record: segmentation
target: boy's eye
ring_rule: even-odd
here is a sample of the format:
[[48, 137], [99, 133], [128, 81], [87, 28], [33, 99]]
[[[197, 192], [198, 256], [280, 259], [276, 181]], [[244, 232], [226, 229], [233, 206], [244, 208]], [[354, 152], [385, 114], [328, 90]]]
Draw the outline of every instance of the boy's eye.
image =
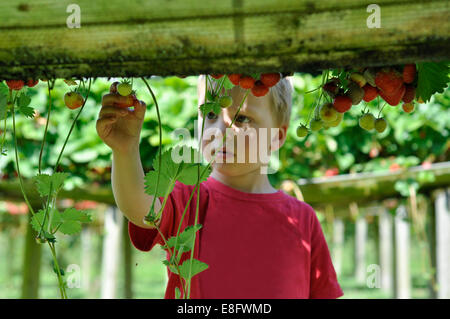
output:
[[213, 112], [212, 111], [208, 113], [207, 116], [208, 119], [216, 119], [217, 117], [217, 115]]
[[250, 120], [247, 116], [241, 115], [240, 115], [236, 118], [236, 122], [244, 123], [248, 123]]

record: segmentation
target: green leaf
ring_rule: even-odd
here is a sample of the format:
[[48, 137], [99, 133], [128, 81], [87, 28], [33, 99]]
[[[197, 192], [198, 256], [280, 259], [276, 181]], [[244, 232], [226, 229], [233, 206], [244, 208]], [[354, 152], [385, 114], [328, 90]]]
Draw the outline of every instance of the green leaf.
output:
[[36, 185], [37, 189], [41, 196], [42, 197], [48, 196], [50, 192], [50, 185], [52, 182], [52, 195], [56, 194], [61, 188], [63, 186], [64, 180], [68, 178], [69, 174], [65, 173], [57, 172], [50, 176], [51, 175], [45, 174], [39, 174], [33, 178], [36, 183]]
[[55, 224], [58, 224], [59, 228], [57, 229], [62, 233], [68, 235], [72, 235], [80, 232], [82, 228], [80, 223], [87, 223], [92, 221], [90, 215], [83, 211], [79, 211], [74, 208], [68, 208], [62, 213], [55, 214]]
[[178, 274], [178, 271], [176, 267], [174, 266], [176, 265], [170, 264], [168, 260], [163, 260], [165, 261], [162, 261], [164, 265], [167, 265], [165, 266], [169, 267], [170, 271], [176, 274]]
[[[192, 266], [190, 266], [190, 260], [185, 260], [181, 266], [179, 266], [180, 274], [181, 277], [187, 280], [191, 279], [192, 277], [201, 272], [205, 270], [209, 267], [208, 264], [204, 263], [199, 260], [195, 259], [192, 259]], [[189, 275], [189, 272], [190, 268], [191, 270]]]
[[227, 90], [231, 89], [235, 86], [229, 79], [227, 75], [225, 75], [225, 78], [223, 86], [225, 90]]
[[432, 62], [417, 63], [418, 77], [418, 81], [417, 92], [416, 96], [420, 96], [424, 102], [428, 102], [433, 94], [437, 93], [442, 93], [447, 86], [447, 84], [450, 80], [449, 75], [449, 66], [448, 62], [440, 62], [438, 63]]
[[175, 287], [175, 299], [180, 299], [181, 293], [179, 288], [177, 287]]
[[209, 101], [214, 102], [215, 100], [215, 98], [209, 90], [206, 92], [207, 97], [207, 101]]
[[[196, 159], [199, 158], [199, 153], [191, 147], [185, 146], [176, 146], [175, 148], [171, 148], [161, 154], [161, 164], [160, 177], [158, 189], [156, 193], [156, 189], [159, 167], [159, 150], [153, 161], [154, 170], [147, 173], [145, 177], [145, 190], [147, 194], [154, 196], [162, 197], [171, 192], [177, 180], [187, 185], [197, 184], [198, 166], [200, 166], [200, 173], [204, 168], [200, 163], [196, 163]], [[209, 169], [205, 174], [204, 178], [200, 179], [200, 182], [206, 180], [209, 175], [210, 171]], [[174, 162], [175, 159], [180, 162]]]
[[[200, 112], [201, 110], [203, 116], [206, 116], [209, 112], [213, 111], [216, 104], [218, 104], [220, 108], [220, 104], [219, 104], [215, 102], [208, 102], [201, 105], [200, 106]], [[216, 112], [215, 114], [217, 114]]]
[[[51, 232], [57, 225], [59, 222], [59, 217], [58, 219], [59, 212], [55, 209], [50, 209], [45, 219], [45, 222], [42, 229], [48, 234], [49, 230]], [[41, 230], [41, 226], [44, 222], [45, 210], [41, 209], [33, 216], [31, 220], [31, 224], [32, 228], [38, 232]], [[50, 230], [49, 227], [49, 222], [50, 224]]]
[[[168, 247], [172, 248], [173, 246], [178, 252], [178, 250], [182, 250], [184, 252], [190, 251], [193, 247], [194, 243], [194, 236], [195, 232], [202, 228], [202, 224], [195, 224], [197, 225], [192, 225], [188, 226], [177, 236], [173, 236], [168, 239], [167, 243]], [[177, 238], [178, 236], [178, 240], [177, 242]], [[175, 243], [176, 243], [176, 247], [175, 247]]]
[[0, 82], [0, 95], [8, 96], [9, 94], [9, 89], [5, 83], [4, 82]]
[[24, 93], [22, 92], [17, 101], [17, 106], [20, 108], [29, 106], [29, 105], [31, 102], [31, 98]]
[[7, 96], [3, 95], [0, 92], [0, 120], [4, 119], [6, 117], [7, 113]]

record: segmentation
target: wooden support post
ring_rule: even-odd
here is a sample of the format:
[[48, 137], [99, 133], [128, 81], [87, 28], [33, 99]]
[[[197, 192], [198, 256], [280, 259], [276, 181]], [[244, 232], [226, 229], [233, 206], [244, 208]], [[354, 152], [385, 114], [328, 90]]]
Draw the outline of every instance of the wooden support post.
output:
[[436, 235], [436, 252], [437, 280], [438, 290], [437, 297], [440, 299], [446, 299], [450, 298], [450, 207], [450, 188], [443, 190], [436, 191], [435, 202]]
[[26, 230], [26, 235], [24, 249], [22, 284], [21, 293], [21, 298], [26, 299], [37, 299], [39, 295], [39, 284], [41, 264], [41, 254], [43, 245], [37, 244], [35, 239], [37, 235], [36, 231], [32, 228], [30, 223], [32, 216], [29, 212], [28, 215]]
[[409, 222], [404, 219], [407, 217], [407, 211], [405, 206], [402, 204], [396, 209], [395, 224], [395, 297], [398, 299], [409, 299], [411, 296], [410, 259], [409, 261], [410, 253], [410, 227]]
[[393, 246], [393, 225], [392, 216], [386, 208], [382, 207], [381, 206], [379, 216], [379, 252], [380, 260], [379, 258], [381, 273], [381, 289], [387, 292], [392, 292], [393, 288]]
[[343, 248], [344, 242], [344, 222], [342, 218], [335, 218], [333, 225], [333, 249], [332, 251], [333, 263], [337, 276], [341, 275], [342, 271]]
[[360, 284], [365, 284], [366, 280], [366, 270], [365, 253], [367, 234], [367, 222], [364, 216], [359, 216], [356, 221], [355, 238], [355, 273], [356, 281]]
[[111, 206], [105, 211], [104, 224], [104, 230], [105, 232], [103, 244], [102, 269], [101, 299], [112, 299], [116, 298], [117, 288], [117, 284], [120, 249], [121, 234], [121, 230], [123, 218], [118, 210], [115, 206]]
[[92, 230], [89, 226], [85, 226], [82, 230], [81, 235], [81, 287], [85, 294], [86, 298], [93, 298], [92, 289], [91, 279], [92, 259], [93, 241]]
[[122, 258], [124, 266], [124, 299], [133, 299], [132, 280], [132, 273], [133, 265], [132, 267], [133, 259], [132, 253], [133, 253], [129, 236], [128, 231], [128, 219], [123, 215], [122, 228], [122, 232], [123, 254], [123, 258]]

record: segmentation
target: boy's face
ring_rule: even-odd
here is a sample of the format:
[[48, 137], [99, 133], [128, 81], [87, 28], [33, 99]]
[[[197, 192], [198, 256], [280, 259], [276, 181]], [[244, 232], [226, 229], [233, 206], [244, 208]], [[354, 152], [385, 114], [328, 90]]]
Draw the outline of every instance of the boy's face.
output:
[[[263, 97], [256, 97], [250, 92], [242, 105], [236, 118], [231, 127], [230, 126], [247, 91], [235, 85], [227, 94], [233, 98], [233, 104], [227, 108], [222, 108], [220, 114], [217, 115], [211, 112], [205, 116], [204, 130], [202, 142], [202, 149], [203, 155], [209, 163], [215, 153], [217, 153], [211, 165], [223, 175], [234, 176], [243, 175], [259, 169], [263, 166], [267, 166], [272, 151], [276, 151], [285, 142], [287, 126], [278, 127], [272, 111], [272, 103], [270, 92]], [[203, 118], [199, 109], [198, 131], [199, 139], [201, 135]], [[199, 105], [204, 103], [204, 85], [199, 91]], [[225, 153], [220, 152], [224, 146], [226, 149]], [[226, 141], [222, 142], [226, 132]], [[222, 94], [226, 92], [223, 88]]]

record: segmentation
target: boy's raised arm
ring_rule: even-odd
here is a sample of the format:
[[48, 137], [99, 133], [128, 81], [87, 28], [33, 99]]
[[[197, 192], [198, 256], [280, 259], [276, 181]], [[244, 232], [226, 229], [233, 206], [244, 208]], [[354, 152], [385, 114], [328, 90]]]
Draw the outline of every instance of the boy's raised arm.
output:
[[[147, 228], [155, 228], [144, 223], [143, 219], [147, 214], [151, 206], [153, 197], [145, 193], [144, 184], [144, 178], [145, 176], [140, 158], [139, 148], [140, 136], [146, 110], [146, 104], [134, 98], [133, 109], [123, 106], [123, 101], [124, 97], [117, 93], [116, 89], [118, 82], [111, 84], [110, 93], [102, 96], [102, 107], [99, 113], [96, 125], [96, 129], [99, 136], [113, 151], [112, 175], [112, 186], [114, 197], [118, 207], [122, 212], [131, 222], [140, 227]], [[159, 211], [161, 204], [158, 197], [155, 201], [155, 210]]]
[[[152, 203], [153, 197], [145, 193], [144, 188], [144, 179], [145, 175], [142, 166], [138, 148], [126, 154], [114, 151], [113, 152], [112, 175], [111, 174], [113, 192], [117, 205], [122, 212], [131, 222], [140, 227], [147, 228], [155, 228], [143, 223], [143, 219], [147, 214]], [[158, 212], [161, 206], [160, 200], [156, 197], [154, 210]]]

